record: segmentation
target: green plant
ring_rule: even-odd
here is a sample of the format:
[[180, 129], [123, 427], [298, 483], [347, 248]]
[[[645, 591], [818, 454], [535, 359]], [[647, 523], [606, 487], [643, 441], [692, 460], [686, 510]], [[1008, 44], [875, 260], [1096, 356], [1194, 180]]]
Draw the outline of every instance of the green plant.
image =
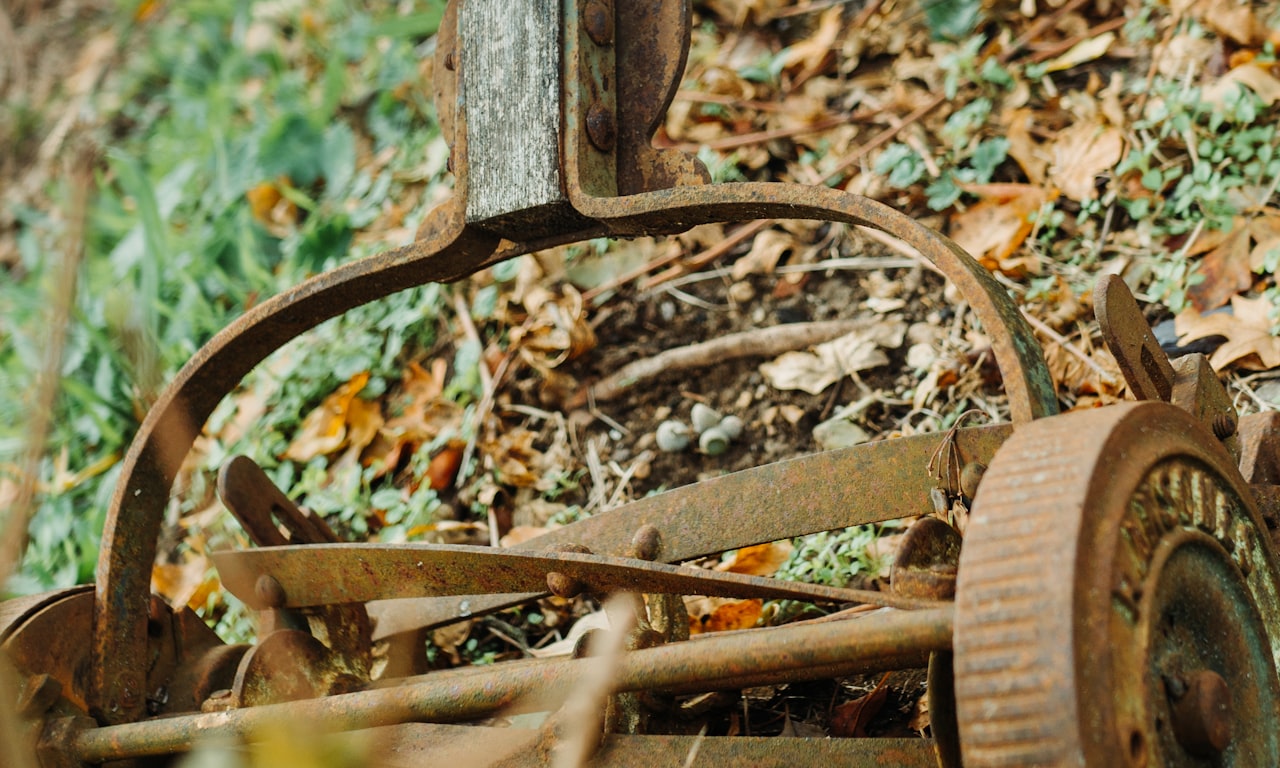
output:
[[[134, 50], [99, 95], [105, 119], [116, 127], [90, 211], [75, 314], [68, 335], [62, 383], [23, 570], [5, 589], [24, 593], [91, 580], [101, 527], [121, 456], [140, 418], [165, 383], [199, 346], [253, 303], [322, 269], [397, 243], [406, 236], [383, 220], [411, 186], [443, 182], [446, 157], [420, 77], [418, 43], [433, 33], [444, 3], [436, 2], [409, 14], [329, 0], [310, 5], [300, 18], [270, 6], [230, 0], [212, 0], [170, 8], [152, 25], [135, 29]], [[239, 451], [257, 458], [279, 484], [314, 505], [349, 515], [353, 529], [373, 490], [360, 474], [328, 485], [324, 466], [299, 467], [280, 460], [287, 431], [332, 388], [358, 371], [371, 370], [370, 394], [398, 378], [401, 357], [432, 342], [440, 292], [429, 288], [408, 291], [331, 322], [276, 355], [243, 385], [266, 398], [264, 414], [249, 435], [230, 445], [212, 445], [210, 460]], [[36, 211], [19, 211], [21, 264], [0, 287], [0, 468], [11, 462], [23, 447], [24, 401], [43, 331], [35, 287], [55, 277], [40, 254], [60, 246], [60, 222]], [[397, 215], [410, 233], [429, 205], [426, 197]], [[421, 518], [432, 501], [412, 496], [404, 500], [403, 521]], [[196, 477], [186, 505], [197, 505], [208, 481]], [[230, 418], [226, 403], [213, 420]]]
[[795, 539], [793, 552], [776, 574], [777, 578], [843, 587], [856, 576], [875, 578], [881, 575], [887, 563], [870, 549], [880, 535], [879, 526], [866, 525], [848, 528], [841, 531], [823, 532]]

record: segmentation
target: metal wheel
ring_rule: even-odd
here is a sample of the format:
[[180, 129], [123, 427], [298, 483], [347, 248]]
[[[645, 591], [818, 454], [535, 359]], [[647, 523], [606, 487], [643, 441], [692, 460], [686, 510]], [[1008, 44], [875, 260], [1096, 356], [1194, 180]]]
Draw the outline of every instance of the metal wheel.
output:
[[995, 457], [976, 498], [960, 561], [954, 645], [958, 723], [965, 766], [1256, 766], [1280, 764], [1280, 689], [1276, 672], [1280, 649], [1280, 605], [1276, 561], [1247, 486], [1215, 438], [1183, 410], [1161, 403], [1145, 401], [1041, 420], [1020, 428]]

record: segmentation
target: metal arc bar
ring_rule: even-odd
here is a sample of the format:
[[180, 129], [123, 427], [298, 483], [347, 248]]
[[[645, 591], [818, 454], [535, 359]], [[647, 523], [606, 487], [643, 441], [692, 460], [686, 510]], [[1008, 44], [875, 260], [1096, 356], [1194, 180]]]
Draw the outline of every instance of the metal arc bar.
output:
[[[549, 574], [557, 573], [581, 583], [588, 591], [702, 595], [724, 597], [868, 603], [910, 609], [937, 607], [940, 602], [900, 597], [880, 591], [841, 588], [623, 558], [567, 552], [541, 553], [462, 545], [399, 544], [320, 544], [278, 546], [217, 553], [212, 556], [224, 586], [254, 609], [293, 608], [366, 602], [386, 598], [522, 592], [544, 590]], [[254, 592], [258, 580], [269, 575], [283, 588], [284, 604], [269, 605]]]
[[912, 247], [944, 273], [974, 310], [990, 339], [1009, 400], [1012, 419], [1016, 424], [1059, 412], [1055, 386], [1034, 333], [1007, 292], [983, 266], [950, 239], [902, 213], [868, 198], [825, 187], [778, 183], [735, 183], [681, 187], [615, 198], [594, 198], [570, 188], [570, 198], [577, 210], [611, 228], [618, 235], [664, 233], [705, 223], [770, 218], [812, 219], [865, 225], [892, 235]]
[[300, 333], [352, 308], [429, 279], [463, 273], [486, 258], [499, 244], [498, 239], [464, 230], [446, 211], [438, 217], [444, 222], [436, 234], [406, 247], [360, 260], [318, 276], [259, 305], [219, 333], [186, 364], [147, 415], [126, 456], [105, 526], [97, 569], [92, 698], [96, 715], [111, 723], [138, 717], [146, 700], [140, 670], [145, 669], [147, 612], [150, 573], [162, 520], [175, 474], [212, 409], [262, 359]]
[[[540, 550], [571, 543], [581, 545], [600, 555], [631, 555], [632, 537], [641, 526], [652, 525], [661, 537], [656, 560], [678, 562], [751, 545], [823, 531], [923, 514], [931, 509], [930, 492], [944, 483], [928, 469], [950, 447], [957, 462], [989, 464], [1014, 428], [1009, 424], [959, 429], [953, 435], [929, 434], [876, 442], [755, 467], [646, 498], [553, 531], [513, 547], [517, 550]], [[537, 592], [521, 595], [475, 594], [464, 599], [449, 597], [375, 601], [367, 607], [376, 622], [374, 639], [494, 611], [538, 596], [546, 590], [540, 587]]]
[[[200, 739], [254, 740], [281, 722], [306, 722], [315, 733], [346, 731], [410, 722], [456, 722], [501, 712], [556, 710], [585, 676], [599, 673], [595, 658], [507, 666], [497, 665], [467, 674], [436, 674], [397, 686], [302, 701], [87, 729], [68, 739], [66, 747], [80, 762], [93, 763], [187, 751]], [[954, 614], [949, 607], [909, 612], [888, 611], [874, 621], [854, 620], [762, 629], [628, 652], [618, 659], [611, 677], [613, 692], [647, 690], [704, 691], [922, 666], [931, 652], [950, 649]]]

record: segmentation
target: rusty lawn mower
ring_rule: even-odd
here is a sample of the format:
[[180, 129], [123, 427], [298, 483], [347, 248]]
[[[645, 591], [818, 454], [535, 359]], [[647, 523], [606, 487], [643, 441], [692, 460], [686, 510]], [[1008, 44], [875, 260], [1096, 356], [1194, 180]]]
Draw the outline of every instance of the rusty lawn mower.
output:
[[[377, 764], [542, 764], [564, 759], [625, 766], [701, 763], [791, 766], [1264, 766], [1280, 764], [1280, 577], [1272, 531], [1280, 505], [1280, 415], [1238, 416], [1204, 356], [1165, 357], [1123, 281], [1103, 277], [1094, 295], [1098, 321], [1136, 401], [1062, 415], [1041, 349], [1004, 287], [950, 240], [880, 203], [825, 187], [757, 183], [713, 184], [699, 161], [649, 143], [683, 73], [689, 38], [689, 0], [451, 0], [439, 33], [434, 88], [456, 188], [406, 247], [339, 266], [255, 307], [194, 355], [147, 416], [126, 458], [104, 533], [96, 583], [0, 604], [0, 645], [18, 673], [22, 732], [42, 767], [164, 763], [209, 738], [250, 740], [283, 718], [325, 735], [376, 735]], [[586, 238], [677, 234], [697, 224], [764, 218], [813, 218], [873, 227], [903, 241], [949, 278], [982, 321], [1004, 380], [1012, 421], [884, 441], [763, 466], [649, 497], [507, 549], [442, 545], [384, 545], [341, 542], [321, 519], [297, 508], [249, 459], [233, 459], [220, 472], [219, 495], [257, 546], [214, 558], [225, 586], [259, 613], [256, 645], [226, 645], [191, 612], [150, 595], [149, 578], [174, 477], [207, 416], [247, 372], [283, 343], [328, 318], [411, 285], [455, 279], [514, 256]], [[933, 739], [703, 738], [664, 731], [662, 709], [673, 695], [927, 666]], [[373, 645], [542, 597], [608, 593], [618, 629], [580, 644], [573, 658], [530, 660], [425, 673], [412, 657], [382, 669], [373, 662]], [[744, 546], [861, 524], [916, 517], [894, 565], [889, 592], [834, 588], [692, 568], [678, 563]], [[681, 595], [715, 595], [878, 605], [879, 610], [688, 640]], [[553, 712], [539, 728], [496, 727], [485, 717], [511, 712]], [[584, 738], [565, 725], [590, 689], [600, 694]], [[963, 536], [934, 512], [959, 498], [972, 510]]]

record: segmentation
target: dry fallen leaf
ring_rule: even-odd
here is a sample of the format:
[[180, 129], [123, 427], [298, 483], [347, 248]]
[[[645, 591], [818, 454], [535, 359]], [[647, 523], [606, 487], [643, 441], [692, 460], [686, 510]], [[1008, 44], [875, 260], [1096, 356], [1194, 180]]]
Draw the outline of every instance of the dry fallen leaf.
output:
[[759, 366], [759, 370], [771, 386], [780, 390], [799, 390], [817, 395], [846, 375], [888, 364], [888, 358], [882, 349], [900, 347], [908, 327], [904, 321], [880, 317], [870, 317], [863, 327], [841, 337], [815, 346], [812, 352], [791, 351]]
[[1050, 72], [1064, 71], [1104, 56], [1116, 39], [1116, 34], [1112, 32], [1107, 32], [1101, 35], [1084, 40], [1074, 46], [1065, 53], [1044, 63], [1045, 71]]
[[1268, 106], [1275, 104], [1280, 98], [1280, 80], [1273, 76], [1268, 69], [1250, 62], [1234, 68], [1204, 89], [1203, 94], [1204, 100], [1211, 104], [1221, 105], [1234, 90], [1239, 87], [1247, 88], [1255, 94]]
[[757, 576], [772, 576], [782, 564], [786, 562], [794, 549], [789, 540], [775, 542], [746, 547], [737, 550], [733, 556], [715, 566], [715, 570]]
[[741, 280], [751, 274], [772, 274], [775, 268], [784, 255], [797, 247], [796, 238], [789, 233], [774, 229], [765, 229], [754, 238], [750, 251], [735, 262], [731, 269], [731, 278], [735, 281]]
[[208, 558], [203, 555], [192, 553], [181, 563], [164, 563], [153, 566], [151, 582], [152, 592], [161, 595], [175, 608], [190, 607], [194, 609], [204, 609], [210, 594], [221, 589], [220, 581]]
[[1101, 126], [1093, 123], [1080, 123], [1068, 128], [1059, 135], [1053, 147], [1053, 162], [1047, 171], [1049, 179], [1067, 198], [1078, 201], [1096, 197], [1096, 177], [1111, 170], [1121, 159], [1125, 143], [1123, 134], [1118, 128]]
[[1197, 9], [1203, 12], [1203, 20], [1211, 30], [1222, 36], [1226, 37], [1243, 46], [1260, 46], [1266, 37], [1267, 29], [1265, 23], [1259, 20], [1254, 9], [1249, 3], [1219, 2], [1197, 3]]
[[[285, 451], [284, 458], [301, 463], [305, 463], [315, 457], [332, 453], [346, 445], [348, 438], [348, 419], [351, 414], [353, 402], [369, 380], [369, 373], [365, 371], [357, 374], [341, 386], [306, 416], [301, 429]], [[357, 413], [363, 413], [362, 406], [356, 406]]]
[[380, 465], [376, 477], [391, 471], [399, 465], [404, 455], [443, 433], [460, 429], [463, 411], [455, 402], [441, 397], [447, 372], [447, 363], [441, 359], [432, 360], [430, 371], [415, 363], [410, 363], [403, 373], [400, 392], [388, 401], [388, 410], [394, 415], [381, 426], [377, 440], [364, 452], [363, 463], [367, 466]]
[[582, 296], [572, 285], [564, 284], [563, 295], [557, 298], [546, 297], [539, 301], [537, 308], [522, 325], [510, 330], [511, 346], [535, 369], [544, 373], [594, 348], [597, 340], [586, 314]]
[[691, 634], [747, 629], [755, 626], [762, 613], [763, 601], [759, 599], [738, 600], [723, 598], [686, 598], [685, 602], [689, 615], [690, 630]]
[[1005, 113], [1002, 119], [1009, 144], [1008, 154], [1021, 166], [1030, 183], [1035, 186], [1043, 186], [1047, 178], [1047, 171], [1052, 159], [1052, 151], [1033, 137], [1031, 130], [1036, 121], [1035, 112], [1027, 107]]
[[953, 215], [951, 219], [951, 236], [962, 248], [990, 270], [998, 270], [1010, 276], [1024, 276], [1039, 269], [1035, 259], [1012, 259], [1033, 228], [1035, 215], [1044, 204], [1057, 196], [1034, 184], [1005, 184], [987, 185], [969, 190], [980, 197], [979, 202]]
[[[1202, 313], [1224, 305], [1234, 295], [1246, 291], [1253, 285], [1253, 273], [1267, 271], [1266, 263], [1276, 258], [1272, 251], [1280, 248], [1280, 213], [1267, 213], [1250, 217], [1236, 216], [1228, 230], [1203, 233], [1196, 243], [1196, 250], [1202, 250], [1205, 254], [1198, 264], [1197, 273], [1203, 277], [1202, 281], [1188, 288], [1188, 295], [1194, 307]], [[1208, 247], [1200, 245], [1205, 240]]]
[[1175, 319], [1175, 328], [1179, 335], [1179, 343], [1184, 345], [1195, 340], [1215, 336], [1225, 337], [1227, 341], [1211, 355], [1210, 362], [1214, 370], [1221, 371], [1233, 363], [1250, 370], [1269, 370], [1280, 366], [1280, 338], [1272, 334], [1272, 304], [1265, 298], [1250, 299], [1235, 295], [1231, 300], [1232, 312], [1202, 314], [1194, 309], [1187, 309]]
[[830, 736], [840, 738], [858, 738], [867, 736], [866, 727], [881, 709], [887, 699], [888, 691], [886, 684], [890, 673], [886, 673], [872, 691], [861, 697], [836, 706], [832, 711], [830, 722]]
[[250, 189], [246, 194], [253, 217], [265, 225], [274, 234], [287, 233], [291, 227], [297, 223], [299, 214], [297, 206], [283, 195], [280, 190], [291, 183], [286, 177], [274, 182], [264, 181]]
[[840, 5], [827, 9], [821, 16], [816, 30], [802, 41], [788, 48], [782, 55], [784, 69], [791, 70], [799, 68], [795, 81], [802, 82], [820, 73], [832, 56], [842, 28], [842, 15], [844, 10]]
[[929, 708], [929, 696], [922, 696], [917, 700], [910, 719], [907, 726], [921, 736], [925, 736], [927, 731], [931, 728], [931, 716]]

